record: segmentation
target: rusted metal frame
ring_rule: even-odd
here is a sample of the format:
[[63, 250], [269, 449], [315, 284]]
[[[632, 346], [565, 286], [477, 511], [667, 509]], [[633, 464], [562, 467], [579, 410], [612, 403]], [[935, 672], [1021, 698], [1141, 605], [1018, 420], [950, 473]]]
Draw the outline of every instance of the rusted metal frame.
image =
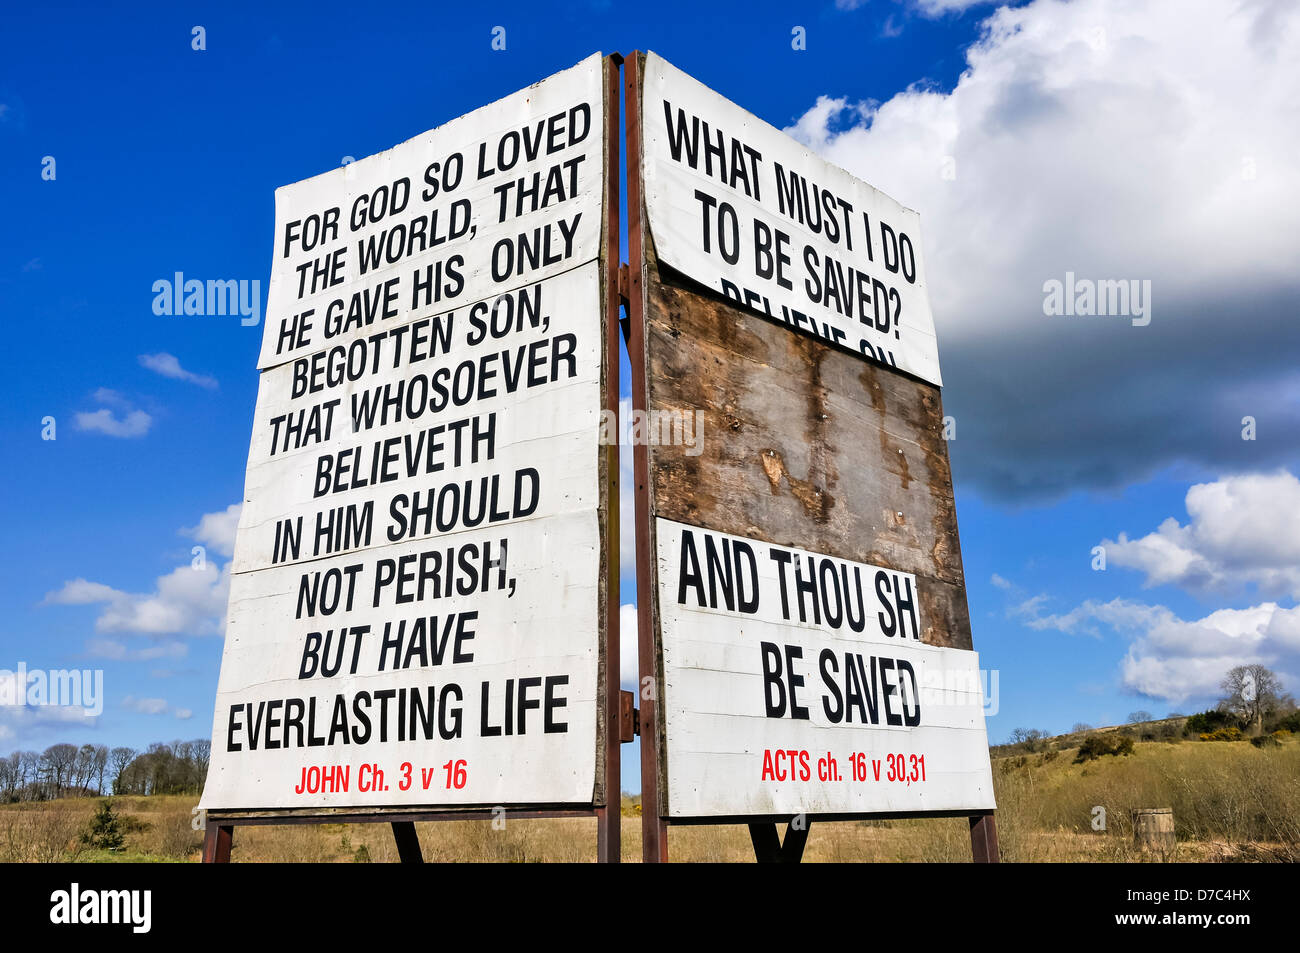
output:
[[391, 827], [398, 852], [400, 863], [423, 863], [423, 859], [417, 832], [413, 821], [391, 821]]
[[777, 823], [750, 823], [748, 827], [757, 863], [797, 863], [801, 862], [811, 823], [806, 821], [797, 827], [793, 818], [787, 825], [784, 841], [779, 837]]
[[202, 852], [202, 863], [230, 863], [233, 835], [233, 826], [229, 824], [222, 824], [209, 820], [206, 824]]
[[[603, 599], [605, 629], [602, 739], [604, 746], [604, 805], [597, 807], [597, 861], [603, 863], [618, 863], [621, 858], [621, 793], [622, 695], [620, 681], [619, 447], [617, 439], [603, 446], [605, 484], [603, 541], [605, 573]], [[605, 192], [603, 306], [604, 359], [603, 382], [604, 410], [617, 420], [619, 405], [620, 326], [618, 321], [621, 298], [619, 178], [621, 54], [612, 53], [603, 62], [605, 85]]]
[[[623, 264], [619, 266], [618, 279], [618, 288], [620, 301], [625, 309], [629, 309], [629, 298], [628, 289], [630, 281], [628, 264]], [[620, 318], [619, 323], [624, 343], [630, 347], [630, 319], [627, 315], [631, 310], [627, 310], [624, 316]]]
[[1000, 863], [1000, 853], [994, 813], [990, 812], [977, 815], [971, 815], [969, 819], [973, 861], [977, 863]]
[[619, 691], [620, 705], [619, 717], [620, 739], [622, 743], [631, 743], [639, 733], [639, 727], [637, 720], [639, 714], [635, 706], [635, 696], [633, 692]]
[[[649, 474], [649, 447], [640, 440], [633, 447], [635, 488], [636, 556], [639, 680], [640, 693], [639, 722], [641, 743], [642, 855], [644, 862], [667, 862], [667, 826], [660, 807], [660, 743], [658, 692], [660, 683], [655, 639], [653, 605], [655, 593], [652, 556], [653, 512]], [[648, 395], [646, 351], [645, 264], [641, 147], [642, 143], [641, 86], [643, 55], [636, 50], [624, 67], [626, 116], [627, 190], [629, 262], [626, 284], [628, 307], [628, 350], [632, 376], [631, 391], [633, 410], [643, 414], [647, 411]]]

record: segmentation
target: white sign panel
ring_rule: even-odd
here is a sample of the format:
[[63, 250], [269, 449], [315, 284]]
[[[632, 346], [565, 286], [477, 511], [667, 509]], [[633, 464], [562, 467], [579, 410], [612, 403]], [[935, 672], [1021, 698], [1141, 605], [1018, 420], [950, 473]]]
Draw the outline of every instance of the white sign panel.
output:
[[577, 66], [380, 153], [277, 190], [274, 256], [259, 367], [264, 368], [413, 319], [444, 312], [461, 301], [476, 301], [557, 274], [598, 256], [601, 236], [604, 118], [601, 57], [595, 53]]
[[793, 328], [938, 385], [942, 383], [916, 213], [816, 155], [784, 133], [762, 121], [651, 53], [646, 57], [642, 110], [645, 201], [655, 248], [660, 261], [745, 306]]
[[597, 794], [601, 552], [599, 461], [603, 331], [599, 270], [603, 201], [603, 114], [600, 57], [389, 151], [278, 192], [276, 258], [241, 517], [234, 553], [225, 646], [214, 716], [212, 758], [201, 806], [215, 810], [558, 805], [590, 805]]
[[469, 532], [232, 576], [226, 643], [216, 704], [211, 764], [202, 802], [206, 809], [591, 803], [594, 788], [597, 714], [597, 587], [600, 559], [594, 514], [578, 514]]
[[240, 572], [503, 522], [594, 510], [598, 502], [594, 441], [599, 426], [601, 357], [597, 265], [593, 262], [543, 282], [294, 359], [262, 373], [233, 571]]
[[658, 519], [656, 524], [666, 732], [668, 811], [671, 817], [890, 813], [993, 809], [994, 805], [978, 658], [974, 652], [922, 644], [917, 579], [908, 574]]
[[[244, 508], [236, 545], [224, 655], [215, 711], [212, 758], [203, 806], [222, 809], [591, 803], [596, 766], [600, 551], [598, 474], [601, 341], [598, 265], [592, 262], [538, 286], [539, 324], [521, 323], [494, 343], [475, 347], [454, 333], [449, 337], [451, 361], [430, 358], [427, 365], [453, 368], [503, 350], [523, 349], [516, 375], [529, 374], [527, 354], [550, 336], [571, 336], [564, 372], [556, 374], [551, 355], [536, 358], [536, 387], [509, 397], [466, 385], [473, 400], [374, 428], [342, 432], [278, 457], [269, 455], [272, 419], [299, 411], [285, 388], [310, 387], [312, 359], [264, 371]], [[353, 394], [414, 379], [415, 366], [385, 370], [360, 375]]]

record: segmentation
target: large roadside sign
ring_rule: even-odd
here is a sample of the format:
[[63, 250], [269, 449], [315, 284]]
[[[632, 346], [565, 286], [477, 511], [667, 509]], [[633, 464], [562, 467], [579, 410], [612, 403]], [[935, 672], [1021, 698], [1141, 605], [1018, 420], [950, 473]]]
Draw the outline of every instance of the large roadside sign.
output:
[[639, 611], [645, 651], [642, 737], [659, 743], [642, 761], [647, 790], [662, 821], [925, 814], [986, 814], [994, 808], [979, 664], [972, 644], [940, 397], [940, 376], [917, 215], [650, 53], [629, 68], [629, 164], [640, 163], [629, 190], [634, 406], [653, 422], [695, 414], [693, 443], [660, 441], [637, 447], [637, 484], [647, 487], [637, 518], [649, 536], [639, 561]]
[[611, 237], [606, 222], [607, 63], [596, 54], [566, 71], [388, 150], [277, 191], [274, 260], [243, 506], [234, 555], [226, 639], [215, 710], [211, 764], [201, 806], [210, 812], [432, 809], [602, 805], [608, 795], [604, 768], [605, 636], [609, 588], [609, 454], [599, 443], [601, 409], [609, 405], [604, 256]]

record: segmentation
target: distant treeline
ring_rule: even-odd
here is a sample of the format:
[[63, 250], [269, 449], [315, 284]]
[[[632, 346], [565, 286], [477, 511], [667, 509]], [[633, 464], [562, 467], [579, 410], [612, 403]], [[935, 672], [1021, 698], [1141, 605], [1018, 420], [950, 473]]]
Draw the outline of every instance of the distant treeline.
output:
[[104, 745], [54, 744], [42, 752], [16, 751], [0, 760], [0, 802], [40, 801], [63, 797], [103, 795], [197, 794], [201, 792], [209, 764], [210, 739], [151, 744], [144, 752], [128, 747], [110, 748]]

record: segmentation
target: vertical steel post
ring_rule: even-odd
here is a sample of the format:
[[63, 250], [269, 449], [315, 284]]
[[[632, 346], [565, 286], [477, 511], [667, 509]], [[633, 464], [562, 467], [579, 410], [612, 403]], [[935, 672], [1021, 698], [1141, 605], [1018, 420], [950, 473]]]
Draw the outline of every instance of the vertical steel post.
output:
[[[659, 688], [653, 624], [652, 603], [655, 598], [651, 554], [652, 511], [649, 472], [649, 448], [643, 440], [634, 445], [636, 552], [641, 761], [643, 862], [667, 862], [667, 826], [660, 812], [658, 693]], [[629, 356], [632, 373], [632, 407], [644, 415], [647, 409], [648, 393], [645, 342], [645, 298], [643, 224], [643, 190], [641, 160], [641, 94], [642, 54], [635, 50], [624, 69], [625, 80], [629, 262], [628, 298], [629, 328]]]
[[999, 863], [1000, 855], [995, 819], [992, 813], [973, 815], [969, 819], [973, 861], [977, 863]]
[[224, 825], [209, 820], [206, 825], [202, 851], [202, 863], [230, 863], [233, 835], [233, 825]]
[[[604, 767], [605, 805], [597, 808], [597, 862], [618, 863], [621, 858], [620, 599], [619, 474], [619, 440], [604, 446], [606, 482], [605, 573]], [[605, 150], [604, 295], [604, 410], [617, 418], [619, 403], [620, 334], [619, 315], [620, 228], [619, 187], [620, 74], [621, 54], [614, 53], [605, 58]]]

